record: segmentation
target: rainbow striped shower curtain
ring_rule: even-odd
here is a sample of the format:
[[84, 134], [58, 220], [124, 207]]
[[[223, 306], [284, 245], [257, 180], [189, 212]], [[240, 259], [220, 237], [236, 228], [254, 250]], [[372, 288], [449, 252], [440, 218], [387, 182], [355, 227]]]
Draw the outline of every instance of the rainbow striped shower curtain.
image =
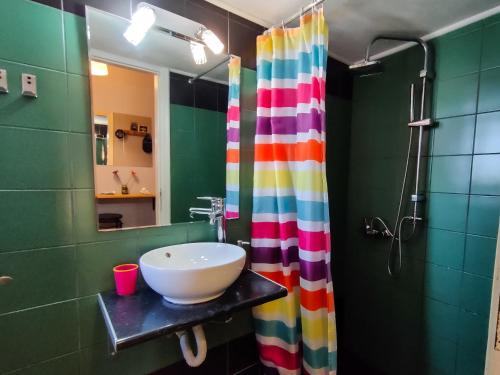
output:
[[240, 81], [241, 60], [240, 57], [232, 56], [228, 65], [229, 71], [228, 109], [227, 112], [227, 140], [226, 163], [226, 198], [225, 202], [226, 214], [226, 218], [231, 219], [235, 219], [239, 218], [239, 175], [240, 153]]
[[257, 73], [258, 81], [257, 104], [257, 125], [255, 143], [254, 189], [252, 227], [252, 269], [288, 288], [288, 296], [255, 308], [253, 312], [261, 361], [266, 374], [336, 374], [336, 330], [332, 281], [330, 267], [330, 231], [325, 164], [325, 89], [328, 31], [321, 8], [301, 18], [300, 27], [291, 29], [275, 28], [257, 38]]

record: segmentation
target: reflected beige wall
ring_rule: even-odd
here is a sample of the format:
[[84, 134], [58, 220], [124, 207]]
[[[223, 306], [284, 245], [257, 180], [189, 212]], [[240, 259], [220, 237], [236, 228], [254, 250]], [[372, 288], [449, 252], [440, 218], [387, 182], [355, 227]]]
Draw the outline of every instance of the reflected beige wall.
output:
[[153, 167], [153, 154], [146, 154], [142, 148], [143, 136], [128, 136], [119, 140], [114, 134], [115, 130], [120, 128], [130, 130], [130, 122], [136, 118], [139, 124], [147, 123], [149, 132], [154, 140], [155, 89], [155, 74], [108, 64], [108, 76], [91, 76], [92, 92], [92, 102], [94, 113], [105, 113], [113, 116], [113, 129], [109, 129], [112, 147], [108, 152], [113, 153], [113, 166], [130, 166]]

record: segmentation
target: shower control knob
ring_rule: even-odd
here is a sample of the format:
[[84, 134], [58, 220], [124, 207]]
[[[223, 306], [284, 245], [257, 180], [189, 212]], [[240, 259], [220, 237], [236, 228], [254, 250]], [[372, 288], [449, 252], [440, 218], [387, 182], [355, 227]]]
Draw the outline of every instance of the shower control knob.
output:
[[13, 280], [13, 278], [9, 276], [0, 276], [0, 286], [2, 285], [6, 285], [10, 284]]

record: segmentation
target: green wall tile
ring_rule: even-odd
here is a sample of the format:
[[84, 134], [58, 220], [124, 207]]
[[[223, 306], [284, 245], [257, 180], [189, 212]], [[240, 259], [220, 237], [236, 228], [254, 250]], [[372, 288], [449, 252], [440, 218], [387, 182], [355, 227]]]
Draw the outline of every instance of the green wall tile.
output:
[[495, 260], [496, 244], [496, 239], [494, 238], [471, 235], [467, 235], [466, 240], [466, 250], [464, 267], [464, 271], [470, 273], [492, 278], [493, 274]]
[[[31, 1], [23, 0], [4, 0], [2, 4], [2, 10], [0, 14], [0, 34], [2, 38], [0, 42], [0, 58], [32, 65], [49, 68], [61, 71], [65, 71], [62, 20], [62, 11], [50, 7], [41, 5]], [[39, 81], [38, 88], [42, 87]]]
[[67, 75], [68, 83], [68, 116], [67, 120], [69, 124], [69, 128], [71, 131], [83, 133], [91, 133], [92, 124], [91, 119], [91, 111], [90, 96], [89, 81], [87, 77], [83, 76], [69, 74]]
[[464, 258], [465, 236], [463, 233], [449, 231], [429, 228], [427, 236], [427, 254], [426, 259], [427, 261], [437, 265], [445, 266], [461, 270], [463, 266]]
[[425, 298], [423, 302], [423, 327], [425, 335], [438, 337], [452, 341], [456, 341], [458, 337], [459, 325], [458, 327], [459, 311], [458, 307], [452, 305], [428, 298]]
[[78, 296], [86, 296], [103, 291], [111, 290], [115, 288], [113, 272], [113, 267], [120, 264], [127, 263], [138, 263], [138, 257], [137, 248], [135, 239], [124, 239], [126, 240], [104, 242], [100, 243], [81, 244], [77, 246], [77, 257], [76, 257], [78, 277]]
[[475, 117], [474, 115], [449, 118], [440, 120], [439, 121], [437, 126], [433, 128], [433, 142], [432, 155], [447, 155], [468, 154], [472, 154], [474, 139], [474, 133]]
[[86, 25], [85, 18], [73, 14], [68, 12], [63, 12], [64, 22], [64, 33], [66, 53], [66, 65], [68, 73], [74, 73], [84, 75], [88, 75], [88, 57], [87, 48]]
[[201, 222], [199, 223], [193, 223], [189, 225], [188, 230], [188, 242], [204, 242], [210, 239], [215, 242], [217, 237], [216, 226], [212, 225], [206, 222]]
[[496, 23], [488, 26], [484, 28], [483, 39], [482, 55], [481, 60], [481, 68], [484, 69], [492, 68], [500, 66], [500, 47], [498, 43], [498, 38], [500, 35], [500, 23]]
[[427, 263], [426, 265], [424, 279], [424, 295], [433, 299], [453, 305], [458, 306], [460, 299], [460, 285], [462, 273], [459, 271], [448, 268]]
[[480, 87], [478, 105], [478, 112], [484, 112], [500, 110], [500, 68], [493, 69], [481, 72], [480, 83]]
[[492, 237], [496, 238], [498, 231], [498, 226], [500, 211], [500, 197], [496, 196], [489, 196], [471, 195], [470, 200], [467, 231], [468, 233]]
[[500, 175], [499, 171], [500, 167], [500, 154], [496, 154], [494, 155], [475, 155], [473, 161], [471, 188], [471, 194], [492, 195], [500, 195]]
[[477, 118], [476, 131], [474, 143], [474, 154], [489, 153], [500, 153], [500, 112], [493, 112], [491, 113], [486, 113], [478, 115]]
[[476, 111], [476, 103], [478, 80], [479, 80], [478, 73], [469, 75], [444, 81], [438, 81], [435, 85], [435, 98], [436, 118], [458, 116], [472, 114]]
[[471, 354], [468, 350], [459, 346], [458, 349], [457, 364], [457, 368], [456, 375], [484, 375], [485, 361], [485, 356], [479, 356]]
[[469, 187], [472, 156], [438, 156], [432, 158], [432, 166], [430, 191], [435, 192], [456, 193], [460, 193], [464, 194], [469, 192]]
[[92, 143], [91, 136], [86, 134], [70, 133], [69, 135], [69, 139], [71, 158], [71, 182], [73, 188], [81, 188], [92, 189], [94, 186], [94, 178], [93, 174], [94, 170], [92, 151]]
[[468, 195], [459, 194], [429, 193], [428, 214], [428, 225], [432, 228], [443, 229], [461, 232], [465, 232]]
[[[137, 245], [138, 247], [138, 255], [140, 256], [148, 251], [158, 248], [188, 242], [188, 228], [192, 225], [197, 225], [189, 223], [190, 224], [177, 224], [173, 227], [167, 227], [164, 229], [170, 229], [166, 234], [154, 236], [139, 236]], [[209, 240], [206, 237], [205, 240]]]
[[[6, 69], [9, 77], [9, 95], [0, 95], [0, 124], [7, 125], [33, 128], [57, 130], [67, 130], [68, 128], [66, 121], [67, 95], [67, 86], [66, 77], [64, 73], [18, 64], [3, 62], [1, 64], [2, 68]], [[22, 96], [21, 91], [21, 80], [20, 78], [22, 73], [29, 73], [37, 76], [38, 98], [33, 98]]]
[[80, 339], [79, 337], [80, 349], [89, 347], [99, 343], [108, 342], [109, 338], [107, 330], [103, 316], [98, 303], [97, 296], [94, 295], [78, 299], [78, 315], [79, 321], [78, 323]]
[[0, 316], [0, 330], [2, 334], [2, 340], [0, 340], [0, 351], [2, 355], [2, 361], [0, 361], [0, 373], [10, 371], [65, 354], [73, 352], [78, 349], [78, 332], [77, 309], [75, 300], [27, 310], [17, 313]]
[[451, 78], [470, 73], [479, 71], [480, 60], [481, 44], [482, 30], [478, 29], [466, 34], [461, 34], [457, 36], [449, 37], [446, 36], [440, 39], [435, 43], [436, 75], [440, 80]]
[[69, 158], [68, 137], [66, 133], [50, 131], [45, 131], [0, 127], [0, 159], [2, 163], [0, 167], [0, 173], [3, 177], [0, 181], [0, 189], [47, 189], [70, 188]]
[[481, 314], [487, 317], [490, 311], [491, 295], [492, 281], [491, 279], [464, 273], [460, 293], [460, 307], [470, 312]]
[[16, 375], [60, 375], [79, 374], [79, 356], [77, 352], [75, 352], [44, 362], [36, 364], [31, 366], [14, 372], [9, 374]]
[[0, 254], [0, 274], [9, 275], [15, 280], [7, 286], [0, 288], [0, 298], [2, 302], [0, 306], [0, 314], [13, 311], [74, 298], [76, 293], [75, 250], [74, 246], [64, 247], [34, 250]]
[[0, 227], [0, 251], [9, 251], [23, 249], [29, 249], [69, 244], [72, 240], [71, 201], [70, 191], [60, 190], [53, 191], [0, 191], [0, 222], [4, 223]]
[[470, 353], [480, 356], [484, 356], [488, 337], [488, 329], [489, 321], [488, 317], [462, 310], [460, 311], [459, 328], [459, 339], [458, 343], [461, 348], [466, 350]]
[[425, 339], [424, 344], [424, 362], [431, 368], [440, 371], [441, 374], [446, 375], [453, 375], [455, 372], [455, 365], [457, 350], [456, 343], [452, 341], [437, 337], [432, 336]]

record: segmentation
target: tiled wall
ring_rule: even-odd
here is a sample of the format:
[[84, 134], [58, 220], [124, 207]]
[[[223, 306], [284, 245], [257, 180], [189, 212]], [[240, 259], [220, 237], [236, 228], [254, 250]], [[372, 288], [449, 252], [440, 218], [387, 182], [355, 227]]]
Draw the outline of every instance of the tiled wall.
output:
[[[15, 279], [11, 285], [0, 287], [0, 373], [33, 374], [112, 374], [117, 373], [138, 374], [151, 372], [177, 361], [180, 357], [177, 339], [163, 337], [111, 356], [106, 331], [96, 303], [96, 292], [113, 288], [111, 269], [116, 263], [136, 261], [141, 254], [158, 246], [192, 241], [215, 240], [214, 228], [205, 223], [181, 224], [166, 227], [103, 233], [96, 230], [92, 168], [85, 20], [80, 16], [60, 10], [61, 1], [48, 1], [52, 7], [25, 0], [4, 0], [0, 5], [0, 67], [8, 71], [10, 93], [0, 96], [0, 223], [0, 275], [10, 275]], [[232, 237], [247, 239], [251, 206], [251, 190], [252, 134], [255, 117], [255, 71], [242, 69], [242, 186], [242, 219], [230, 224]], [[226, 325], [207, 325], [208, 344], [213, 347], [253, 331], [251, 317], [249, 311], [233, 316], [233, 322]], [[20, 77], [22, 72], [37, 74], [39, 97], [34, 100], [20, 95]], [[124, 2], [95, 2], [100, 6], [106, 3], [119, 4]], [[77, 2], [67, 1], [68, 8]]]
[[345, 335], [339, 344], [372, 367], [389, 374], [483, 374], [496, 239], [500, 209], [500, 51], [498, 44], [500, 33], [500, 17], [496, 16], [433, 40], [436, 54], [436, 81], [434, 87], [434, 112], [438, 125], [432, 130], [427, 161], [428, 166], [426, 230], [404, 246], [402, 276], [396, 280], [389, 279], [386, 270], [388, 241], [364, 237], [361, 233], [361, 217], [378, 215], [394, 222], [407, 142], [408, 131], [404, 124], [408, 121], [408, 86], [421, 67], [422, 56], [419, 49], [413, 48], [385, 59], [385, 72], [378, 76], [356, 78], [354, 88], [349, 195], [349, 243], [344, 262], [346, 275], [342, 280], [347, 300], [344, 312], [346, 319]]

